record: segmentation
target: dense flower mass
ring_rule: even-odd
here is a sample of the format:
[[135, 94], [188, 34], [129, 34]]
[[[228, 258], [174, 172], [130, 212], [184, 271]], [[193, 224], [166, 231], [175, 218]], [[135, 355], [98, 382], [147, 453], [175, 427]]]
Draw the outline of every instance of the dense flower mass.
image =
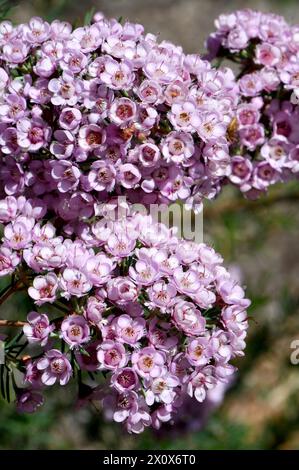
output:
[[215, 22], [217, 31], [208, 38], [209, 58], [226, 58], [238, 64], [240, 71], [238, 76], [239, 104], [236, 112], [234, 130], [234, 142], [231, 148], [231, 172], [228, 178], [232, 183], [240, 187], [241, 191], [249, 197], [256, 197], [276, 182], [284, 182], [299, 175], [299, 109], [297, 105], [299, 96], [299, 25], [291, 26], [280, 16], [249, 10], [242, 10], [234, 13], [221, 15]]
[[[100, 399], [115, 421], [124, 423], [129, 432], [139, 433], [147, 426], [159, 427], [161, 423], [170, 420], [187, 394], [200, 402], [204, 401], [208, 390], [228, 380], [235, 369], [230, 360], [243, 354], [248, 324], [246, 310], [249, 304], [242, 289], [223, 266], [221, 256], [206, 245], [178, 239], [175, 235], [175, 230], [153, 221], [150, 216], [134, 213], [127, 205], [116, 218], [117, 205], [112, 201], [80, 237], [65, 236], [49, 221], [43, 222], [45, 211], [42, 203], [9, 196], [2, 203], [0, 219], [5, 228], [1, 249], [1, 274], [13, 274], [15, 284], [26, 289], [35, 309], [29, 312], [23, 331], [31, 347], [35, 347], [36, 354], [27, 356], [19, 365], [24, 374], [24, 389], [17, 391], [18, 409], [31, 412], [43, 403], [42, 390], [57, 383], [64, 387], [72, 378], [78, 379], [80, 404], [85, 400]], [[82, 382], [83, 374], [88, 372], [95, 381], [88, 386]]]
[[0, 24], [1, 65], [0, 70], [0, 146], [2, 193], [11, 196], [41, 197], [61, 218], [76, 219], [79, 211], [80, 217], [92, 216], [94, 201], [103, 201], [112, 195], [126, 194], [133, 201], [141, 201], [146, 204], [159, 200], [169, 203], [177, 199], [185, 201], [191, 206], [201, 201], [202, 197], [213, 197], [218, 192], [221, 179], [229, 174], [229, 140], [226, 134], [237, 102], [237, 89], [231, 69], [216, 70], [198, 55], [185, 55], [181, 48], [165, 41], [159, 43], [153, 34], [145, 34], [142, 25], [109, 20], [97, 13], [92, 24], [74, 29], [66, 22], [54, 21], [50, 24], [39, 18], [32, 18], [29, 23], [14, 26], [6, 20]]

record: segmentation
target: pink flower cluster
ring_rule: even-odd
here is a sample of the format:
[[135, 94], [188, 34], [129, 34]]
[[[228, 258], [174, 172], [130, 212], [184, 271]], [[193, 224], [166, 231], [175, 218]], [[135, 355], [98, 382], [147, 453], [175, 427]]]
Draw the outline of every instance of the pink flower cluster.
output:
[[240, 71], [238, 76], [239, 104], [236, 113], [236, 139], [231, 148], [231, 172], [228, 178], [230, 182], [238, 186], [243, 193], [249, 197], [254, 198], [266, 191], [269, 186], [279, 182], [284, 182], [299, 176], [299, 126], [298, 122], [299, 110], [298, 106], [299, 88], [299, 25], [291, 26], [280, 16], [249, 10], [242, 10], [234, 13], [221, 15], [215, 22], [217, 31], [210, 36], [207, 43], [210, 52], [209, 58], [226, 58], [238, 64]]
[[[148, 216], [130, 212], [130, 206], [118, 218], [114, 217], [118, 207], [112, 202], [102, 210], [106, 217], [100, 217], [90, 224], [90, 230], [75, 238], [59, 235], [52, 222], [43, 222], [44, 212], [42, 205], [8, 195], [0, 208], [0, 219], [4, 226], [4, 234], [1, 247], [1, 273], [14, 273], [16, 279], [25, 284], [35, 308], [28, 316], [24, 331], [30, 345], [41, 348], [36, 357], [26, 362], [25, 379], [26, 389], [18, 393], [18, 408], [32, 412], [44, 401], [40, 393], [44, 387], [56, 384], [66, 385], [78, 370], [105, 377], [105, 384], [98, 383], [96, 390], [115, 421], [124, 423], [129, 432], [139, 433], [147, 426], [159, 427], [159, 423], [168, 421], [188, 394], [201, 402], [205, 399], [207, 391], [228, 380], [235, 369], [230, 360], [243, 354], [248, 324], [246, 310], [249, 304], [242, 289], [223, 266], [221, 256], [206, 245], [180, 240], [175, 235], [175, 230], [155, 222]], [[64, 315], [56, 317], [61, 307]]]
[[56, 20], [50, 24], [39, 18], [32, 18], [29, 23], [15, 26], [6, 20], [0, 24], [1, 67], [0, 74], [1, 103], [0, 108], [0, 153], [1, 163], [0, 178], [4, 194], [11, 196], [41, 197], [60, 217], [72, 219], [93, 215], [93, 203], [124, 193], [134, 201], [141, 201], [146, 204], [159, 200], [171, 202], [179, 198], [192, 206], [204, 197], [213, 197], [219, 189], [219, 182], [229, 171], [229, 144], [226, 133], [237, 102], [237, 89], [231, 69], [215, 70], [197, 55], [184, 55], [182, 48], [165, 41], [158, 43], [156, 35], [145, 34], [142, 25], [109, 20], [96, 13], [92, 24], [72, 30], [71, 24]]

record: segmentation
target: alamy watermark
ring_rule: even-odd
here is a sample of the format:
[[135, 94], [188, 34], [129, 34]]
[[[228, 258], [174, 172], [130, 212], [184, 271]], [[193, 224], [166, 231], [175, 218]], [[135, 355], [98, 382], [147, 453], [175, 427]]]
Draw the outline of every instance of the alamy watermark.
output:
[[299, 339], [296, 339], [291, 342], [290, 347], [293, 350], [291, 354], [290, 355], [290, 361], [292, 365], [298, 365], [299, 363]]
[[291, 96], [290, 100], [292, 104], [297, 105], [299, 104], [299, 88], [295, 88], [292, 93]]
[[141, 203], [132, 203], [128, 204], [125, 196], [121, 196], [108, 203], [101, 203], [96, 206], [96, 215], [100, 216], [97, 224], [103, 224], [103, 228], [109, 221], [126, 222], [128, 215], [138, 213], [145, 217], [142, 224], [142, 230], [144, 234], [147, 231], [152, 232], [153, 224], [162, 224], [158, 226], [162, 233], [164, 228], [175, 228], [175, 235], [180, 238], [198, 243], [203, 243], [203, 205], [199, 205], [193, 210], [186, 210], [182, 204], [175, 202], [169, 205], [162, 203], [157, 203], [145, 205]]

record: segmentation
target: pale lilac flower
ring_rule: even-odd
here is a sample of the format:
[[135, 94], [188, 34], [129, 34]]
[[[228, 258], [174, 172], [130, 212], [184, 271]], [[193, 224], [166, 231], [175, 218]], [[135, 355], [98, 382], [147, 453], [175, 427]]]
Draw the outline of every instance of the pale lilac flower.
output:
[[110, 88], [114, 90], [119, 90], [121, 89], [126, 90], [130, 88], [133, 82], [134, 78], [134, 74], [132, 70], [132, 67], [129, 61], [125, 61], [119, 62], [107, 56], [107, 60], [105, 60], [104, 65], [104, 70], [100, 74], [101, 81], [107, 85]]
[[92, 289], [92, 285], [85, 274], [76, 269], [66, 268], [63, 272], [59, 282], [60, 287], [63, 291], [61, 295], [67, 299], [68, 299], [72, 296], [80, 297], [84, 295]]
[[211, 348], [209, 344], [209, 338], [204, 337], [196, 339], [192, 339], [189, 343], [187, 349], [186, 356], [191, 365], [196, 367], [200, 367], [206, 365], [212, 357], [212, 353]]
[[89, 341], [90, 339], [90, 329], [86, 320], [83, 316], [79, 315], [71, 315], [64, 319], [61, 325], [61, 336], [64, 341], [72, 348], [77, 347]]
[[106, 138], [106, 133], [102, 128], [97, 125], [91, 124], [80, 128], [78, 141], [79, 145], [83, 150], [88, 151], [93, 150], [102, 146], [105, 142]]
[[84, 270], [90, 282], [95, 286], [100, 286], [107, 282], [111, 278], [111, 274], [115, 267], [115, 265], [112, 259], [103, 254], [100, 253], [87, 259]]
[[1, 247], [0, 245], [0, 277], [8, 275], [13, 273], [16, 267], [17, 267], [21, 260], [18, 254], [9, 248], [2, 245]]
[[23, 249], [28, 246], [31, 241], [32, 237], [32, 221], [25, 217], [19, 217], [14, 222], [9, 224], [5, 226], [4, 231], [4, 237], [5, 245], [10, 248], [17, 250]]
[[58, 286], [58, 281], [57, 276], [53, 273], [49, 273], [44, 276], [38, 276], [34, 278], [33, 282], [33, 286], [29, 287], [28, 292], [29, 296], [33, 299], [37, 305], [41, 305], [47, 302], [53, 303], [56, 299], [56, 293]]
[[27, 44], [26, 45], [23, 41], [16, 39], [12, 39], [11, 42], [8, 42], [4, 44], [2, 58], [8, 62], [9, 63], [18, 64], [24, 62], [29, 52], [29, 48]]
[[60, 192], [63, 193], [73, 190], [78, 186], [81, 173], [78, 167], [74, 165], [70, 162], [66, 160], [61, 160], [59, 161], [52, 161], [51, 164], [52, 169], [51, 174], [53, 180], [57, 182], [57, 187]]
[[23, 331], [27, 338], [29, 343], [39, 343], [43, 348], [48, 342], [49, 336], [53, 331], [55, 327], [51, 325], [48, 316], [45, 314], [40, 314], [36, 312], [30, 312], [27, 317], [28, 324], [23, 327]]
[[106, 303], [102, 300], [95, 297], [89, 297], [87, 301], [86, 308], [84, 311], [84, 315], [88, 322], [92, 323], [96, 325], [97, 325], [102, 322], [102, 315], [106, 309], [107, 307]]
[[129, 391], [136, 389], [139, 383], [138, 377], [136, 373], [132, 368], [128, 367], [122, 369], [116, 370], [111, 379], [111, 384], [114, 388], [120, 392], [124, 392]]
[[62, 353], [56, 349], [52, 349], [45, 353], [43, 357], [37, 361], [37, 369], [42, 371], [41, 380], [43, 384], [49, 386], [54, 385], [57, 380], [60, 385], [64, 386], [68, 383], [72, 375], [72, 368], [70, 363], [67, 357]]
[[69, 131], [73, 131], [77, 129], [78, 128], [80, 124], [82, 119], [82, 114], [79, 108], [64, 107], [59, 117], [59, 123], [60, 127]]
[[27, 41], [34, 44], [41, 43], [45, 41], [49, 38], [50, 32], [50, 28], [49, 24], [38, 17], [34, 17], [29, 21], [28, 25], [25, 25], [24, 28], [23, 32], [25, 33], [25, 37]]
[[126, 366], [128, 358], [126, 351], [123, 345], [116, 342], [110, 340], [106, 340], [101, 343], [97, 350], [97, 357], [99, 364], [99, 369], [104, 369], [113, 370], [120, 369]]
[[50, 148], [50, 152], [58, 159], [62, 159], [62, 160], [70, 158], [73, 154], [75, 146], [75, 139], [73, 135], [70, 131], [58, 130], [54, 132], [54, 139], [56, 140], [51, 142]]
[[131, 359], [134, 369], [141, 377], [146, 378], [154, 378], [159, 377], [162, 373], [166, 358], [164, 353], [160, 351], [156, 350], [152, 347], [147, 347], [133, 353]]
[[189, 295], [195, 294], [201, 287], [201, 281], [198, 275], [194, 270], [190, 269], [185, 271], [180, 267], [174, 270], [173, 276], [175, 285], [179, 292]]
[[128, 315], [121, 315], [113, 320], [112, 324], [115, 329], [116, 336], [118, 341], [122, 343], [129, 344], [130, 346], [137, 347], [141, 338], [145, 336], [146, 330], [146, 321], [142, 318], [137, 318], [133, 319]]
[[114, 166], [108, 162], [102, 161], [97, 161], [92, 163], [90, 171], [88, 174], [87, 179], [89, 187], [97, 191], [107, 191], [111, 192], [115, 187], [116, 175], [117, 173]]
[[126, 125], [134, 120], [136, 116], [137, 108], [135, 102], [130, 99], [126, 98], [119, 98], [114, 100], [110, 108], [109, 113], [109, 117], [114, 124], [121, 125]]
[[145, 303], [152, 309], [154, 309], [157, 307], [164, 313], [170, 310], [168, 309], [173, 305], [177, 294], [177, 290], [173, 284], [162, 281], [158, 281], [153, 284], [147, 291], [149, 298], [150, 302]]
[[18, 145], [23, 149], [32, 152], [36, 152], [44, 146], [46, 145], [50, 138], [51, 133], [50, 129], [43, 120], [39, 118], [36, 118], [32, 120], [27, 119], [23, 119], [19, 120], [17, 124], [18, 138]]
[[163, 376], [159, 378], [155, 378], [153, 379], [149, 389], [146, 391], [145, 395], [146, 403], [150, 406], [156, 402], [160, 402], [165, 404], [169, 404], [173, 402], [176, 396], [175, 388], [180, 384], [178, 378], [173, 375], [168, 374]]
[[200, 311], [191, 303], [183, 300], [179, 300], [173, 308], [172, 319], [175, 325], [178, 330], [182, 330], [187, 336], [196, 336], [204, 332], [205, 328], [206, 322], [205, 318], [201, 315]]
[[195, 397], [198, 402], [203, 402], [206, 397], [207, 392], [215, 387], [216, 383], [216, 379], [213, 375], [213, 370], [210, 366], [206, 366], [198, 372], [196, 371], [193, 373], [188, 384], [188, 394]]
[[136, 300], [138, 295], [138, 289], [135, 285], [129, 278], [123, 277], [118, 277], [108, 282], [107, 287], [107, 291], [108, 297], [111, 301], [115, 302], [120, 305], [124, 305], [128, 303]]

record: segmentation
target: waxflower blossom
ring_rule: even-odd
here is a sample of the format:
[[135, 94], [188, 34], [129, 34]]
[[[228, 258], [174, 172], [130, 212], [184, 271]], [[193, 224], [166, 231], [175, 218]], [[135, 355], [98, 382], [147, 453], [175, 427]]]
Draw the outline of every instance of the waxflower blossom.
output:
[[28, 324], [24, 326], [23, 330], [30, 344], [31, 343], [40, 343], [41, 346], [45, 346], [47, 344], [49, 336], [54, 329], [54, 325], [50, 325], [49, 319], [46, 314], [39, 314], [36, 312], [30, 312], [27, 317]]
[[[66, 221], [64, 234], [58, 236], [55, 223], [44, 221], [44, 211], [38, 199], [34, 203], [9, 197], [2, 203], [4, 224], [8, 226], [15, 217], [32, 216], [31, 241], [23, 250], [8, 248], [22, 258], [23, 277], [29, 285], [28, 292], [37, 305], [52, 312], [60, 309], [63, 318], [44, 313], [30, 312], [23, 330], [29, 341], [42, 349], [40, 357], [27, 363], [24, 381], [26, 393], [42, 393], [43, 388], [55, 384], [66, 385], [74, 374], [73, 367], [80, 368], [81, 373], [104, 374], [105, 382], [98, 394], [105, 407], [109, 396], [114, 397], [111, 403], [111, 416], [122, 422], [129, 432], [141, 432], [147, 426], [160, 427], [161, 423], [172, 419], [187, 394], [201, 401], [214, 386], [228, 380], [233, 370], [230, 360], [243, 354], [248, 323], [246, 310], [250, 303], [245, 297], [243, 289], [223, 266], [223, 259], [212, 248], [176, 238], [174, 230], [154, 221], [150, 216], [134, 212], [132, 207], [126, 203], [120, 220], [111, 218], [111, 213], [116, 207], [114, 199], [99, 209], [97, 219], [83, 222], [84, 228], [74, 232]], [[158, 406], [170, 406], [166, 415], [156, 411]], [[63, 252], [50, 250], [57, 247], [63, 248]], [[32, 277], [31, 271], [39, 273], [42, 268], [42, 273]], [[107, 230], [106, 234], [100, 230], [99, 224]], [[99, 233], [104, 239], [99, 243]]]
[[229, 131], [231, 138], [231, 171], [227, 176], [229, 181], [238, 187], [246, 197], [254, 199], [265, 193], [270, 186], [280, 182], [286, 182], [298, 175], [295, 150], [298, 138], [298, 101], [297, 97], [299, 68], [298, 57], [298, 41], [295, 39], [298, 33], [298, 25], [289, 25], [283, 17], [276, 15], [263, 13], [247, 9], [234, 12], [228, 15], [221, 15], [215, 22], [216, 30], [207, 41], [209, 52], [207, 56], [210, 60], [218, 56], [239, 61], [238, 88], [238, 104], [236, 108], [236, 120]]
[[70, 363], [67, 357], [58, 350], [53, 349], [47, 352], [44, 357], [38, 360], [36, 364], [38, 370], [42, 371], [41, 380], [43, 384], [49, 386], [53, 385], [57, 380], [62, 386], [65, 385], [69, 382], [72, 374], [72, 368]]
[[[91, 210], [100, 202], [128, 190], [127, 196], [133, 202], [137, 197], [147, 206], [149, 193], [152, 201], [170, 202], [181, 198], [192, 207], [206, 197], [212, 198], [219, 192], [221, 183], [229, 171], [221, 169], [225, 164], [212, 154], [208, 160], [205, 156], [207, 149], [221, 138], [228, 150], [230, 144], [228, 132], [238, 104], [238, 89], [232, 72], [227, 69], [213, 69], [209, 62], [197, 55], [186, 55], [180, 47], [167, 42], [159, 43], [155, 36], [145, 34], [143, 27], [129, 23], [124, 24], [95, 15], [90, 25], [73, 29], [68, 23], [56, 21], [49, 23], [37, 17], [16, 27], [3, 21], [2, 60], [0, 71], [0, 87], [2, 99], [0, 106], [0, 138], [1, 168], [0, 177], [7, 195], [34, 197], [38, 194], [46, 201], [55, 198], [52, 209], [61, 218], [61, 206], [66, 203], [66, 193], [72, 198], [89, 198]], [[271, 44], [270, 50], [263, 48], [258, 55], [261, 64], [267, 61], [267, 67], [275, 68], [280, 60], [277, 46]], [[75, 220], [77, 213], [68, 211], [69, 220]], [[162, 183], [159, 178], [161, 171], [168, 175]], [[270, 88], [273, 81], [269, 74], [268, 80]], [[12, 162], [4, 156], [11, 155]], [[246, 85], [250, 90], [250, 79]]]
[[[264, 107], [264, 94], [274, 91], [278, 79], [286, 81], [290, 91], [295, 78], [292, 70], [282, 78], [279, 69], [284, 56], [278, 52], [278, 35], [263, 33], [260, 39], [271, 46], [260, 47], [254, 62], [256, 68], [236, 79], [232, 70], [212, 67], [210, 62], [195, 54], [188, 55], [179, 47], [144, 32], [143, 26], [108, 19], [98, 12], [89, 25], [76, 28], [57, 20], [49, 23], [38, 17], [16, 27], [7, 22], [0, 24], [1, 65], [0, 72], [0, 221], [1, 225], [0, 272], [10, 289], [26, 292], [38, 311], [28, 312], [23, 332], [28, 340], [28, 356], [16, 357], [14, 365], [24, 376], [22, 391], [16, 391], [17, 409], [33, 413], [43, 402], [43, 390], [55, 384], [65, 386], [73, 379], [79, 382], [79, 403], [97, 398], [109, 416], [131, 433], [140, 433], [147, 427], [159, 428], [162, 423], [171, 421], [188, 395], [201, 402], [216, 387], [229, 381], [235, 369], [230, 361], [244, 354], [248, 324], [247, 308], [250, 304], [243, 289], [224, 267], [222, 257], [211, 248], [179, 239], [174, 230], [134, 210], [132, 203], [141, 202], [147, 210], [151, 204], [181, 200], [188, 208], [195, 208], [205, 198], [213, 199], [227, 182], [239, 185], [243, 193], [260, 192], [284, 177], [286, 171], [295, 175], [298, 164], [298, 109], [286, 99]], [[241, 33], [242, 22], [230, 36], [229, 43], [236, 50], [250, 42], [250, 35]], [[92, 389], [85, 382], [88, 377], [95, 385]], [[37, 353], [31, 354], [32, 343]]]
[[64, 341], [71, 347], [76, 347], [80, 345], [89, 341], [90, 337], [90, 329], [88, 324], [84, 317], [79, 315], [72, 315], [63, 320], [61, 327], [61, 334]]

